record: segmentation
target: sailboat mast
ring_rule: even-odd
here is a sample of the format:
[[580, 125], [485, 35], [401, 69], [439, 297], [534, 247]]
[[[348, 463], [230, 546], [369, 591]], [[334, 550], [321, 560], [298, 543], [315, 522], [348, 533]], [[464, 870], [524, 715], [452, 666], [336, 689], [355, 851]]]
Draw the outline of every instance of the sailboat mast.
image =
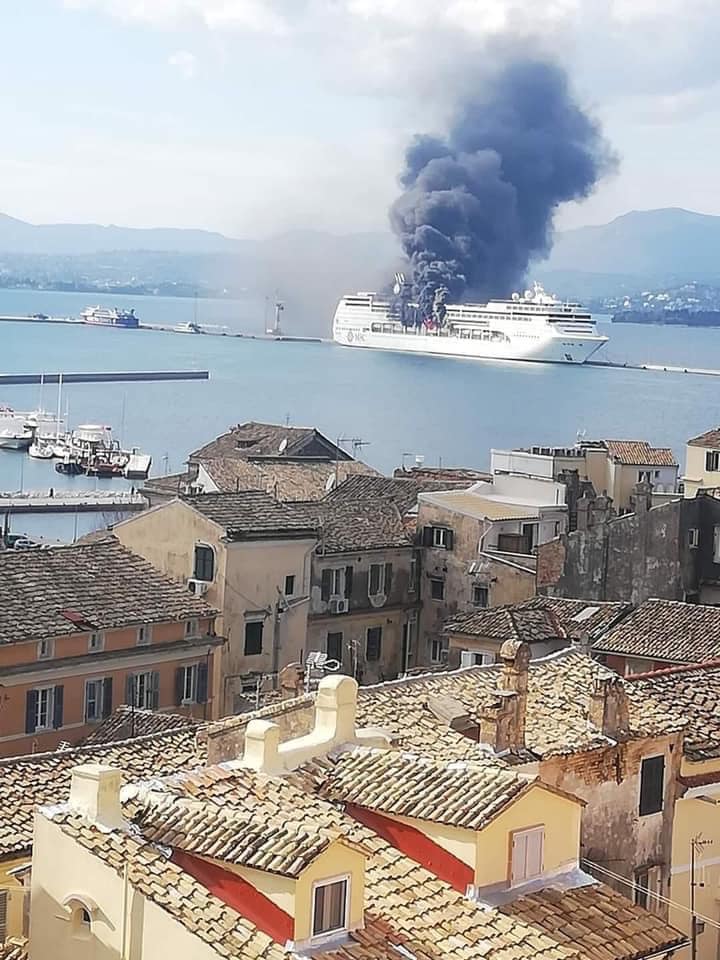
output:
[[60, 372], [58, 382], [58, 397], [57, 408], [56, 431], [56, 442], [59, 442], [60, 436], [60, 429], [61, 413], [62, 409], [61, 405], [62, 395], [62, 374]]

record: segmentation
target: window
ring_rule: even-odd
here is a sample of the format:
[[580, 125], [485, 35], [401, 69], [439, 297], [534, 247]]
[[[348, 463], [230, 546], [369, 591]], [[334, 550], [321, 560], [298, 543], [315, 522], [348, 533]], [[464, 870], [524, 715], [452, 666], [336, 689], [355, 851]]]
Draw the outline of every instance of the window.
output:
[[128, 674], [126, 684], [126, 703], [140, 709], [157, 709], [159, 705], [159, 685], [160, 675], [156, 670], [135, 674]]
[[636, 872], [635, 877], [636, 887], [634, 891], [634, 900], [636, 904], [644, 909], [648, 908], [649, 871], [645, 869]]
[[321, 578], [321, 600], [328, 601], [332, 598], [350, 598], [352, 593], [353, 573], [353, 566], [347, 566], [340, 568], [327, 568], [322, 571]]
[[461, 668], [470, 667], [478, 665], [482, 665], [491, 664], [495, 662], [494, 654], [484, 651], [473, 651], [463, 650], [461, 653]]
[[382, 633], [382, 627], [372, 627], [367, 629], [366, 640], [366, 658], [367, 662], [380, 660], [381, 653]]
[[369, 584], [368, 591], [370, 596], [374, 596], [384, 592], [384, 564], [371, 564], [369, 574]]
[[185, 622], [185, 637], [197, 637], [199, 634], [199, 621], [196, 619], [192, 619]]
[[487, 607], [489, 599], [489, 589], [487, 585], [475, 584], [473, 586], [473, 604], [478, 607]]
[[720, 525], [715, 525], [713, 528], [713, 561], [717, 563], [720, 562]]
[[663, 808], [664, 784], [664, 756], [660, 755], [643, 759], [641, 765], [641, 774], [639, 812], [640, 816], [644, 816], [660, 812]]
[[197, 703], [203, 703], [207, 701], [208, 672], [207, 663], [195, 663], [177, 668], [175, 681], [176, 687], [175, 703], [179, 706]]
[[445, 592], [445, 584], [442, 579], [432, 578], [430, 579], [431, 599], [440, 601], [444, 600]]
[[244, 656], [252, 656], [262, 654], [262, 644], [264, 620], [247, 621], [245, 627]]
[[544, 827], [532, 828], [511, 833], [511, 874], [510, 881], [512, 886], [525, 882], [541, 875], [543, 870]]
[[43, 639], [38, 642], [38, 659], [47, 659], [52, 657], [53, 647], [52, 641], [49, 639]]
[[194, 579], [205, 581], [212, 581], [214, 578], [214, 564], [215, 558], [213, 549], [209, 546], [201, 544], [196, 544], [194, 552]]
[[720, 451], [706, 451], [705, 466], [707, 472], [717, 472], [720, 468]]
[[453, 549], [454, 541], [454, 534], [451, 528], [437, 526], [428, 526], [423, 529], [423, 536], [422, 538], [423, 546], [451, 550]]
[[430, 654], [431, 662], [436, 663], [443, 662], [446, 658], [446, 650], [442, 640], [438, 638], [431, 639], [430, 650]]
[[316, 885], [314, 891], [312, 936], [316, 937], [344, 930], [347, 924], [348, 878], [344, 878], [332, 882]]
[[152, 633], [152, 627], [149, 625], [141, 625], [137, 631], [137, 645], [148, 645], [151, 643]]
[[408, 591], [412, 593], [416, 592], [417, 588], [418, 574], [418, 565], [417, 558], [413, 557], [410, 562], [409, 578]]
[[295, 592], [295, 575], [287, 575], [285, 578], [285, 584], [284, 593], [286, 597], [292, 597]]
[[659, 864], [654, 866], [646, 866], [635, 871], [635, 882], [634, 899], [636, 904], [651, 912], [659, 912], [661, 908], [661, 902], [658, 896], [662, 894], [662, 868]]
[[85, 703], [84, 714], [86, 722], [94, 722], [108, 717], [112, 710], [112, 678], [101, 678], [86, 681], [85, 688]]
[[342, 663], [343, 657], [343, 632], [330, 632], [327, 634], [326, 645], [326, 651], [328, 658], [336, 660]]
[[60, 728], [63, 724], [63, 697], [64, 689], [62, 685], [27, 690], [26, 698], [26, 733]]
[[699, 548], [700, 533], [699, 528], [689, 528], [688, 533], [688, 546], [692, 549]]
[[88, 650], [91, 652], [102, 650], [104, 646], [104, 633], [97, 631], [89, 633], [88, 642]]

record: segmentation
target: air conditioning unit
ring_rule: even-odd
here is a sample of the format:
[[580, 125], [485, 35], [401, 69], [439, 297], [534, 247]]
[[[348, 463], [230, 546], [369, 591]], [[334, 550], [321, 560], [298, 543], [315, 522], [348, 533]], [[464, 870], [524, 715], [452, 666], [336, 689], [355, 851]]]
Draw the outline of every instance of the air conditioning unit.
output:
[[197, 597], [205, 596], [210, 586], [209, 582], [195, 579], [189, 579], [187, 584], [190, 593]]
[[385, 605], [387, 598], [386, 593], [380, 593], [378, 594], [374, 594], [369, 596], [370, 605], [374, 608], [379, 608]]
[[329, 612], [333, 614], [344, 614], [348, 612], [349, 608], [349, 599], [338, 597], [330, 599], [329, 604]]

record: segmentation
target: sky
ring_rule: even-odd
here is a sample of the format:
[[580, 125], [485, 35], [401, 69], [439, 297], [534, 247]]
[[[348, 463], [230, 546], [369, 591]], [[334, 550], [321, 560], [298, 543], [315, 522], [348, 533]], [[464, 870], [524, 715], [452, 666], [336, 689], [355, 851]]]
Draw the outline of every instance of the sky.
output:
[[387, 208], [396, 196], [404, 149], [414, 132], [442, 132], [457, 105], [481, 81], [476, 67], [502, 47], [551, 55], [566, 67], [580, 102], [598, 118], [621, 163], [587, 201], [560, 209], [556, 224], [562, 228], [605, 222], [632, 209], [677, 206], [720, 215], [716, 157], [720, 154], [720, 76], [716, 67], [720, 38], [720, 7], [712, 0], [25, 0], [21, 3], [5, 1], [0, 12], [0, 114], [3, 134], [0, 155], [0, 211], [31, 222], [94, 222], [138, 226], [200, 227], [238, 236], [266, 235], [294, 228], [316, 228], [341, 233], [387, 229]]

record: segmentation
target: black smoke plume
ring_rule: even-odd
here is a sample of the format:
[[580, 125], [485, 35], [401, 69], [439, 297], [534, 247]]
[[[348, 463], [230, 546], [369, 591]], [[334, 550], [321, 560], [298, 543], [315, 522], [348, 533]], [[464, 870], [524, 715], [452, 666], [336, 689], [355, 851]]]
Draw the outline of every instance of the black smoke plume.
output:
[[477, 93], [462, 103], [445, 138], [417, 135], [406, 152], [406, 167], [400, 179], [405, 192], [391, 206], [390, 221], [412, 266], [413, 292], [422, 318], [433, 318], [436, 291], [443, 287], [442, 300], [481, 299], [507, 295], [522, 283], [531, 259], [550, 251], [554, 213], [561, 203], [587, 197], [600, 177], [614, 167], [615, 159], [597, 124], [574, 100], [563, 68], [542, 58], [507, 62], [485, 79]]

